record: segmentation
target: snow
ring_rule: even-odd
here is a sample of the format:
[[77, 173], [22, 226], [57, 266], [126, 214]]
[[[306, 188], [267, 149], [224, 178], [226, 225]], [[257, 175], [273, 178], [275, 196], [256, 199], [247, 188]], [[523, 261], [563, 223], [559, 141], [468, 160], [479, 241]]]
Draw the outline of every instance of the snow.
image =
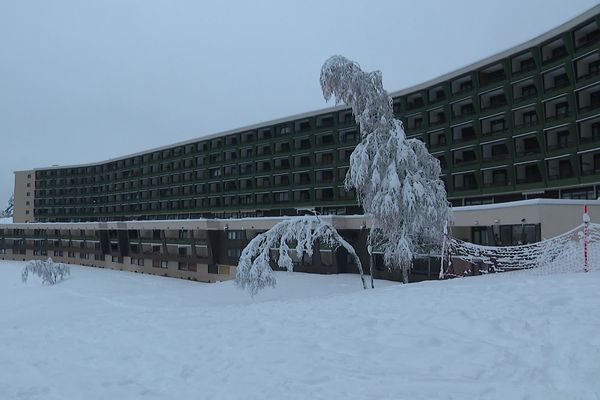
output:
[[19, 277], [25, 263], [2, 261], [0, 265], [0, 399], [567, 399], [595, 399], [600, 397], [600, 319], [599, 272], [533, 276], [518, 272], [403, 285], [377, 280], [375, 290], [363, 290], [358, 275], [323, 276], [294, 273], [277, 273], [278, 287], [262, 291], [253, 299], [230, 282], [207, 284], [103, 269], [72, 266], [70, 277], [55, 286], [45, 286], [33, 279], [24, 286]]

